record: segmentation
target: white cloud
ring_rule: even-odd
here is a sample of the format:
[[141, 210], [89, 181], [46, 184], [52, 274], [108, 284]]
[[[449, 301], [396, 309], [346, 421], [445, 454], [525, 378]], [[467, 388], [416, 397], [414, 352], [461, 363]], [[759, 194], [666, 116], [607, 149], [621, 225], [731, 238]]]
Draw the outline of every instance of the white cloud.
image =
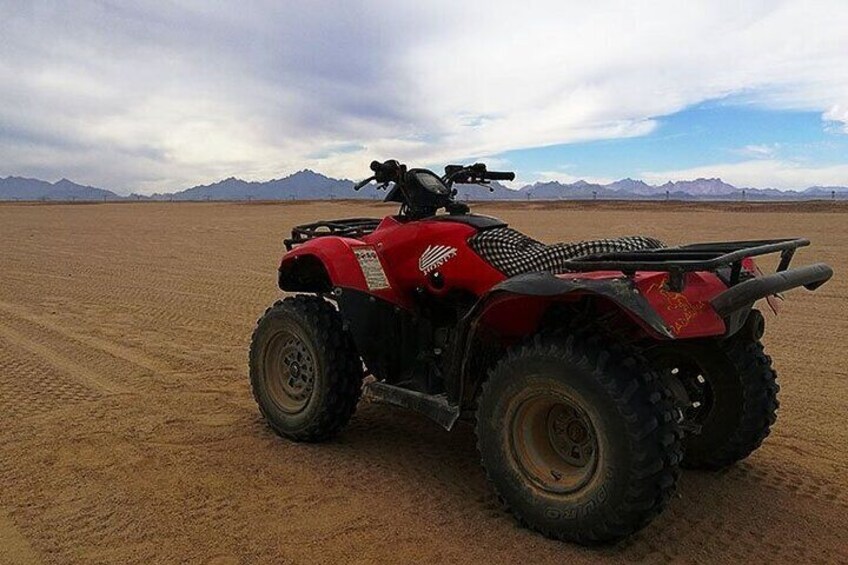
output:
[[723, 180], [738, 187], [772, 188], [798, 190], [814, 186], [848, 186], [848, 164], [817, 167], [786, 161], [766, 159], [727, 164], [720, 164], [676, 170], [653, 172], [644, 172], [639, 176], [648, 183], [659, 184], [672, 181], [719, 177]]
[[667, 0], [649, 3], [626, 1], [567, 2], [437, 1], [402, 5], [396, 2], [279, 3], [268, 0], [225, 6], [192, 1], [178, 6], [163, 0], [134, 5], [97, 2], [53, 3], [9, 2], [0, 7], [4, 28], [0, 68], [0, 174], [29, 174], [49, 178], [65, 176], [89, 183], [150, 192], [235, 175], [262, 180], [308, 167], [351, 178], [362, 176], [370, 159], [394, 157], [423, 164], [482, 157], [507, 150], [559, 143], [645, 135], [656, 127], [655, 119], [702, 101], [734, 94], [763, 107], [820, 111], [826, 121], [848, 129], [848, 13], [842, 0], [760, 2]]
[[840, 104], [835, 104], [822, 115], [824, 121], [837, 124], [843, 133], [848, 134], [848, 102], [844, 105]]
[[776, 153], [777, 147], [775, 144], [770, 145], [766, 144], [749, 144], [735, 151], [739, 155], [756, 158], [766, 158], [771, 157]]

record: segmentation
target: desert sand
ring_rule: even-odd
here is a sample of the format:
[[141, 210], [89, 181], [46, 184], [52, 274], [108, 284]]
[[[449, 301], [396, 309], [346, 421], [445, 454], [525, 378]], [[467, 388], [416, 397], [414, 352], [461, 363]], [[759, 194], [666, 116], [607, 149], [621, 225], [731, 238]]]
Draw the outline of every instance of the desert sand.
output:
[[279, 296], [275, 277], [283, 239], [294, 224], [323, 218], [385, 215], [393, 208], [376, 204], [336, 202], [297, 204], [156, 203], [52, 205], [7, 204], [0, 211], [0, 563], [195, 563], [438, 562], [452, 563], [848, 562], [848, 352], [848, 208], [821, 205], [543, 204], [480, 205], [475, 211], [497, 215], [546, 242], [632, 234], [651, 234], [671, 242], [806, 235], [814, 245], [798, 252], [796, 262], [828, 261], [837, 275], [818, 292], [792, 291], [779, 317], [768, 314], [765, 342], [780, 376], [781, 404], [777, 426], [759, 451], [742, 463], [720, 473], [684, 472], [675, 501], [646, 529], [619, 545], [594, 550], [551, 541], [520, 527], [500, 508], [480, 469], [472, 429], [465, 424], [449, 433], [422, 417], [379, 405], [363, 404], [339, 439], [323, 445], [294, 444], [276, 437], [264, 424], [250, 394], [247, 376], [247, 344], [257, 315]]

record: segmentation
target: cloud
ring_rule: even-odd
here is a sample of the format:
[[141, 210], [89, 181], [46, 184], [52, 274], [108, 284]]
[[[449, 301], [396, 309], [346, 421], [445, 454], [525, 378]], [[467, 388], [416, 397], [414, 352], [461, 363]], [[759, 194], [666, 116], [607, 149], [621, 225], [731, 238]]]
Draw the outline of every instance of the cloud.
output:
[[671, 181], [718, 177], [738, 187], [750, 187], [798, 190], [814, 186], [848, 186], [848, 164], [816, 167], [793, 162], [769, 159], [761, 159], [729, 164], [720, 164], [676, 170], [653, 172], [645, 172], [640, 175], [643, 180], [652, 184], [660, 184]]
[[403, 5], [385, 0], [324, 3], [256, 1], [233, 4], [155, 1], [130, 3], [83, 1], [71, 3], [4, 2], [0, 9], [4, 25], [0, 69], [0, 174], [28, 174], [50, 178], [69, 176], [81, 182], [144, 192], [166, 190], [233, 175], [263, 180], [308, 167], [351, 178], [363, 176], [371, 159], [394, 157], [425, 165], [553, 144], [647, 135], [657, 127], [657, 118], [706, 100], [732, 95], [767, 108], [814, 110], [838, 129], [848, 128], [848, 33], [848, 12], [840, 0], [741, 3], [724, 1], [634, 3], [621, 1], [574, 2], [436, 1]]
[[844, 105], [840, 104], [835, 104], [824, 113], [822, 117], [826, 123], [835, 124], [837, 129], [841, 130], [844, 133], [848, 134], [848, 102]]
[[736, 150], [736, 153], [743, 156], [755, 158], [765, 158], [772, 157], [776, 152], [777, 148], [777, 144], [750, 144]]

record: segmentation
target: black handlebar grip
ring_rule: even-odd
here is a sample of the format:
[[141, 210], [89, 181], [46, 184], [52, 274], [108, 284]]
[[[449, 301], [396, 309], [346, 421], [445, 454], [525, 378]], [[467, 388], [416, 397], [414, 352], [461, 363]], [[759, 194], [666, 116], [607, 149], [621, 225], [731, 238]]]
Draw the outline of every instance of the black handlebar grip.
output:
[[513, 181], [515, 178], [515, 172], [504, 172], [488, 171], [483, 174], [484, 178], [488, 180], [498, 180]]
[[375, 176], [372, 176], [359, 182], [354, 185], [354, 191], [358, 191], [362, 188], [368, 184], [373, 180], [375, 180]]

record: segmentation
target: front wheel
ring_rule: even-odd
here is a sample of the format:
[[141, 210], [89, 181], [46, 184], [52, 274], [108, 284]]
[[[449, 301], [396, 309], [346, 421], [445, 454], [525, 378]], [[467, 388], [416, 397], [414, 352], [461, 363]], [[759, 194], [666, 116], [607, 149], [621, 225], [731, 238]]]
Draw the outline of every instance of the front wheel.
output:
[[650, 371], [640, 359], [612, 345], [580, 340], [572, 336], [565, 339], [541, 338], [511, 351], [491, 372], [480, 395], [477, 416], [478, 446], [484, 468], [501, 498], [522, 523], [550, 537], [584, 543], [610, 542], [624, 537], [647, 525], [663, 508], [675, 490], [681, 456], [680, 435], [669, 396], [658, 375]]
[[356, 352], [351, 338], [343, 328], [340, 316], [330, 303], [317, 296], [298, 295], [279, 301], [269, 308], [259, 320], [253, 334], [249, 355], [251, 388], [261, 412], [272, 429], [281, 436], [298, 441], [321, 441], [336, 435], [352, 416], [361, 393], [363, 374], [362, 364]]

